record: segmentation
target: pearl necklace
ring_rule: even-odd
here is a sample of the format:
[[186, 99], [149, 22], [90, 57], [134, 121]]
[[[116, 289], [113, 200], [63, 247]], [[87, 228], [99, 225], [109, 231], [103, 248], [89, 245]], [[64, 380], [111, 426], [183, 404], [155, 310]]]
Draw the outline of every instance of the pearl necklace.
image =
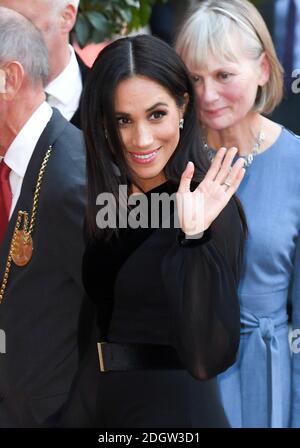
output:
[[[255, 140], [255, 142], [250, 152], [247, 156], [239, 156], [239, 157], [244, 159], [245, 161], [244, 167], [248, 167], [252, 164], [254, 157], [255, 156], [260, 152], [261, 146], [263, 142], [265, 139], [265, 134], [261, 129], [258, 134]], [[204, 148], [207, 152], [209, 160], [212, 161], [215, 155], [216, 151], [217, 150], [208, 147], [208, 144], [203, 132], [202, 130], [202, 137]]]

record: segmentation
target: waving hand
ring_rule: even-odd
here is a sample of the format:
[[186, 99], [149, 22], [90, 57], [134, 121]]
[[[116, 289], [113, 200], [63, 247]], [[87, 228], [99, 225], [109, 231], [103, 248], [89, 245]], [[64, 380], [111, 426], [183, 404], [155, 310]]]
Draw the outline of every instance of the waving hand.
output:
[[220, 148], [217, 153], [204, 179], [192, 193], [190, 187], [194, 172], [194, 164], [190, 161], [182, 174], [177, 196], [176, 194], [180, 227], [186, 235], [195, 235], [200, 234], [210, 226], [229, 201], [238, 188], [243, 178], [245, 172], [244, 165], [244, 160], [240, 158], [231, 166], [233, 159], [237, 152], [237, 148], [231, 148], [227, 151], [226, 148]]

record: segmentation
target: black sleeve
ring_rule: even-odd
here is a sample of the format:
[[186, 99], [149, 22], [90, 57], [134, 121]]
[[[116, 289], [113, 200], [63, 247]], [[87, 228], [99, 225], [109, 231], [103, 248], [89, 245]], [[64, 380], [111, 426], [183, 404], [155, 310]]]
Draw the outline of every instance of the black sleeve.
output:
[[208, 379], [227, 369], [230, 365], [234, 363], [239, 343], [240, 326], [239, 305], [237, 289], [243, 239], [243, 232], [238, 210], [233, 198], [198, 242], [182, 243], [182, 238], [177, 239], [165, 257], [162, 264], [162, 273], [165, 290], [172, 315], [175, 338], [175, 346], [182, 361], [190, 373], [198, 379]]

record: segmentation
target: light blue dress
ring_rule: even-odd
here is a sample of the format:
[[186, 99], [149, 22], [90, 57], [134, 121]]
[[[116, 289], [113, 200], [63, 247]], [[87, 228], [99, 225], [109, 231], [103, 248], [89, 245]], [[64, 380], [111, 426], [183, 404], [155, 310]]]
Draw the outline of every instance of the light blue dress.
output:
[[245, 247], [243, 268], [239, 289], [241, 312], [241, 339], [237, 362], [219, 377], [221, 396], [226, 413], [233, 427], [300, 427], [300, 332], [293, 342], [294, 354], [290, 348], [288, 333], [287, 300], [290, 293], [293, 302], [292, 325], [294, 329], [300, 329], [300, 145], [300, 138], [284, 128], [277, 140], [269, 149], [255, 156], [252, 164], [248, 167], [238, 193], [246, 214], [249, 232]]

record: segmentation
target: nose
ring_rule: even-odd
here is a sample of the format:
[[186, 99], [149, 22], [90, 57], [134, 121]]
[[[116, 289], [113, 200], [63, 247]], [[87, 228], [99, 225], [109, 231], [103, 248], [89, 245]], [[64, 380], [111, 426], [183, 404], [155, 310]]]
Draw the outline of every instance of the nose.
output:
[[153, 130], [151, 129], [151, 125], [147, 123], [137, 123], [134, 127], [133, 131], [132, 140], [132, 144], [134, 148], [139, 149], [150, 149], [152, 148], [154, 139], [153, 134]]
[[217, 88], [217, 87], [212, 79], [209, 79], [204, 81], [201, 88], [201, 92], [199, 92], [199, 98], [203, 106], [208, 105], [209, 105], [216, 102], [219, 98], [219, 94]]

